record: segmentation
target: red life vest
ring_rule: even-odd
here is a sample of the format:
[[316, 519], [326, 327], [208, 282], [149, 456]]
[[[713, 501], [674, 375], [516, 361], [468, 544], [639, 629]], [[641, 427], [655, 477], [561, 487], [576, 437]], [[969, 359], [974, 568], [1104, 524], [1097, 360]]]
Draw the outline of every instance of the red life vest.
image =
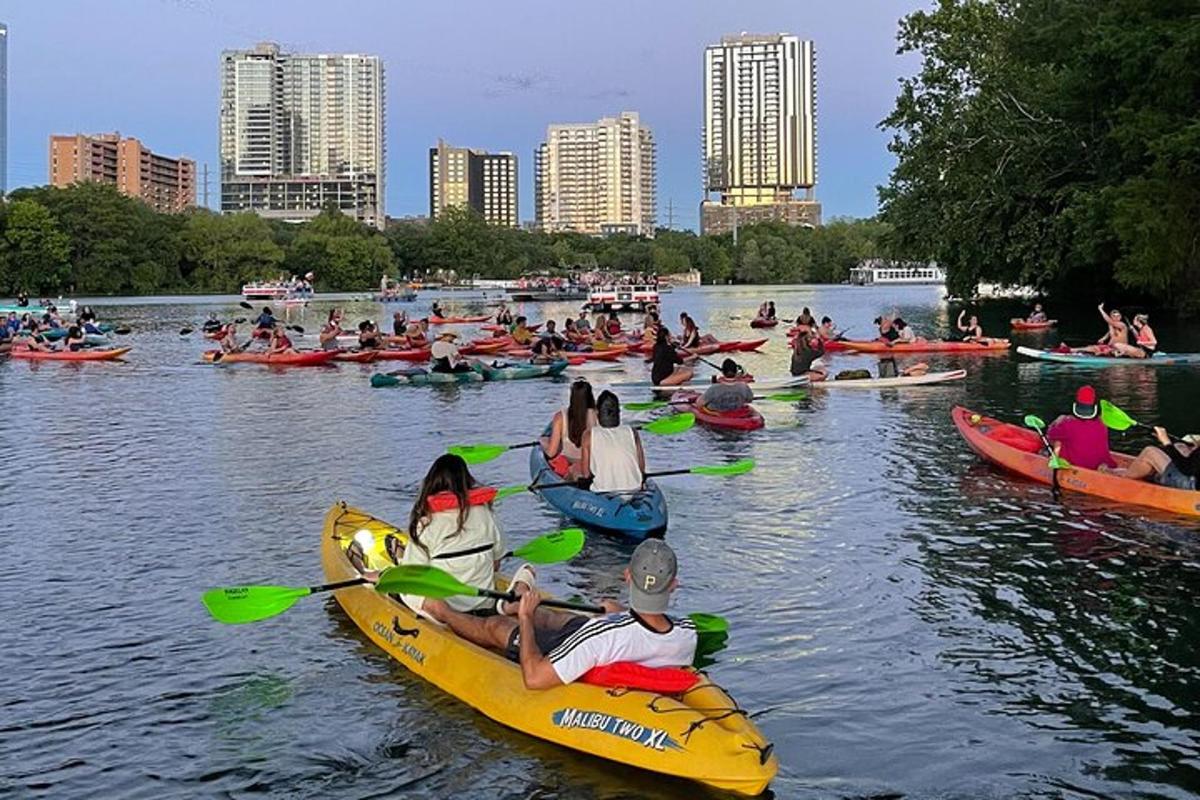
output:
[[645, 690], [668, 694], [679, 694], [695, 686], [700, 680], [699, 673], [679, 667], [650, 668], [634, 662], [617, 662], [611, 664], [594, 667], [584, 674], [580, 680], [585, 683], [608, 687]]
[[[429, 510], [434, 513], [458, 508], [458, 498], [451, 492], [443, 492], [431, 495], [427, 499]], [[493, 501], [497, 493], [497, 489], [493, 487], [477, 487], [469, 490], [468, 495], [468, 502], [470, 506], [485, 505]]]

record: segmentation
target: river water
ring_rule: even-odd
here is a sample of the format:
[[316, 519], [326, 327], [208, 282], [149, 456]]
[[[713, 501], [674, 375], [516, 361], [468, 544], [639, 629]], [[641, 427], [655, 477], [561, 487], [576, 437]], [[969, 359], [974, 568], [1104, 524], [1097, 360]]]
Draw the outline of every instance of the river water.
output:
[[[503, 729], [410, 674], [364, 638], [328, 595], [304, 600], [283, 616], [249, 626], [225, 627], [208, 618], [198, 599], [207, 587], [248, 583], [309, 585], [321, 581], [318, 548], [323, 513], [339, 498], [399, 522], [428, 463], [450, 443], [527, 441], [565, 400], [567, 384], [531, 381], [444, 388], [370, 389], [371, 366], [284, 370], [198, 364], [204, 341], [178, 332], [213, 311], [239, 314], [234, 300], [119, 300], [101, 312], [133, 327], [127, 364], [0, 363], [0, 445], [8, 468], [0, 472], [0, 664], [0, 796], [29, 797], [696, 797], [695, 787], [598, 761]], [[806, 404], [759, 403], [768, 428], [739, 436], [703, 430], [646, 440], [652, 469], [754, 457], [758, 469], [740, 478], [664, 478], [671, 516], [668, 538], [681, 556], [680, 609], [714, 611], [732, 620], [730, 645], [710, 668], [776, 744], [782, 771], [772, 787], [777, 797], [1132, 796], [1186, 797], [1200, 790], [1200, 658], [1191, 640], [1200, 622], [1200, 550], [1195, 523], [1071, 496], [1055, 503], [1047, 488], [1004, 476], [970, 454], [948, 419], [956, 403], [1012, 420], [1031, 412], [1053, 419], [1084, 378], [1138, 419], [1160, 421], [1179, 434], [1196, 429], [1197, 370], [1132, 367], [1083, 373], [1003, 355], [927, 359], [970, 371], [960, 384], [903, 391], [818, 393]], [[683, 290], [664, 296], [666, 319], [685, 309], [718, 337], [749, 336], [748, 319], [767, 296], [790, 316], [806, 305], [866, 335], [871, 318], [894, 307], [926, 333], [944, 329], [952, 313], [934, 288], [787, 287]], [[539, 571], [548, 587], [565, 592], [614, 592], [631, 545], [594, 535], [581, 558]], [[498, 513], [512, 541], [562, 525], [536, 496], [507, 500]], [[505, 485], [527, 478], [526, 458], [515, 453], [474, 469], [481, 479]], [[787, 371], [782, 328], [764, 351], [742, 361], [760, 377]], [[1085, 313], [1063, 321], [1064, 336], [1094, 338], [1099, 321]], [[1160, 323], [1165, 349], [1200, 350], [1200, 341]], [[1001, 333], [1017, 305], [996, 304], [985, 311], [985, 327]], [[834, 369], [875, 366], [867, 356], [839, 356]], [[350, 319], [384, 313], [378, 304], [349, 304]], [[532, 318], [564, 315], [567, 306], [527, 306]], [[326, 305], [294, 320], [315, 331]], [[1127, 435], [1120, 446], [1136, 450], [1146, 440]]]

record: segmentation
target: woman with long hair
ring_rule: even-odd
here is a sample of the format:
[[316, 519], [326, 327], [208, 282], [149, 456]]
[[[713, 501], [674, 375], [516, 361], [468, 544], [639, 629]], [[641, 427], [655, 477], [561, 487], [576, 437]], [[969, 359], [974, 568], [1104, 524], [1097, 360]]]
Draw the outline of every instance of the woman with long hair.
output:
[[[403, 552], [401, 565], [432, 565], [447, 572], [468, 585], [489, 589], [493, 587], [495, 572], [504, 553], [501, 529], [492, 511], [491, 503], [496, 490], [478, 485], [461, 456], [445, 454], [435, 460], [426, 475], [410, 513], [407, 532], [409, 541]], [[452, 597], [443, 601], [455, 610], [471, 613], [491, 613], [496, 606], [493, 600], [476, 597]], [[419, 597], [403, 595], [402, 600], [418, 613], [429, 602]]]
[[652, 353], [651, 381], [656, 386], [671, 386], [685, 383], [693, 377], [694, 371], [691, 367], [687, 366], [676, 350], [667, 327], [660, 323], [658, 329]]
[[576, 380], [571, 387], [568, 405], [556, 412], [552, 420], [548, 435], [541, 437], [541, 444], [552, 468], [563, 477], [572, 478], [580, 476], [581, 449], [584, 436], [596, 423], [596, 405], [591, 384], [585, 380]]

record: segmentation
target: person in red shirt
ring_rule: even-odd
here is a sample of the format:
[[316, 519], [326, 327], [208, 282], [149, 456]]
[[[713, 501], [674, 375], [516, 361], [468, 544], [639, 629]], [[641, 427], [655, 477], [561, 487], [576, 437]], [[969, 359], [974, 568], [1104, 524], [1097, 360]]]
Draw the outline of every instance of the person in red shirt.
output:
[[1047, 438], [1054, 447], [1055, 453], [1075, 467], [1095, 470], [1102, 466], [1114, 469], [1117, 465], [1110, 452], [1108, 429], [1099, 418], [1095, 389], [1088, 384], [1077, 389], [1071, 415], [1062, 415], [1051, 424], [1047, 432]]

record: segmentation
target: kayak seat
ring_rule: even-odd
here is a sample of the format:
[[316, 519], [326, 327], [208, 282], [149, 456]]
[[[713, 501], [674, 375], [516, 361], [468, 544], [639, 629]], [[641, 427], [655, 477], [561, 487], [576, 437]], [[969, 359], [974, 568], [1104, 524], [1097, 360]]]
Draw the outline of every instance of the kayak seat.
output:
[[988, 438], [1003, 444], [1028, 453], [1035, 453], [1043, 449], [1040, 437], [1035, 433], [1010, 425], [1001, 425], [986, 433]]
[[632, 662], [616, 662], [611, 664], [594, 667], [582, 676], [581, 681], [588, 684], [606, 687], [651, 691], [666, 694], [679, 694], [692, 688], [700, 679], [699, 674], [691, 670], [675, 667], [651, 668]]
[[748, 405], [730, 410], [713, 410], [706, 406], [701, 407], [702, 411], [706, 413], [718, 416], [736, 418], [741, 418], [748, 417], [753, 415], [753, 409]]
[[560, 454], [548, 462], [549, 466], [559, 477], [564, 478], [567, 476], [570, 463], [564, 455]]

